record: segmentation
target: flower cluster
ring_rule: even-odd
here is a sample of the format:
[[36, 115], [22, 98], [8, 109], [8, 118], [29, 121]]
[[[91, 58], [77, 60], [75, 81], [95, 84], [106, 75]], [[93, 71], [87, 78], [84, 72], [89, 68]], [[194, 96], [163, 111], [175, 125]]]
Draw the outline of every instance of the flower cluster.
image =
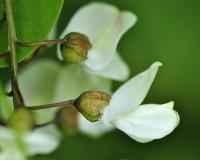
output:
[[[70, 131], [78, 130], [83, 133], [96, 137], [100, 136], [104, 133], [112, 130], [116, 128], [120, 130], [136, 141], [143, 143], [162, 138], [170, 133], [175, 129], [179, 122], [179, 115], [173, 108], [175, 102], [170, 102], [163, 104], [142, 104], [142, 103], [152, 84], [160, 66], [163, 65], [159, 62], [155, 62], [145, 71], [131, 78], [113, 93], [111, 89], [112, 80], [121, 81], [127, 80], [129, 76], [129, 70], [128, 66], [120, 56], [117, 50], [118, 43], [123, 34], [136, 23], [137, 19], [136, 15], [128, 11], [121, 11], [117, 8], [109, 4], [94, 2], [80, 8], [72, 18], [60, 37], [68, 39], [67, 43], [57, 47], [57, 52], [60, 59], [72, 63], [81, 62], [78, 64], [69, 64], [65, 66], [61, 66], [53, 60], [40, 60], [28, 67], [28, 70], [24, 70], [19, 77], [19, 83], [23, 94], [27, 104], [34, 105], [53, 102], [63, 101], [67, 99], [76, 99], [74, 106], [78, 109], [74, 111], [64, 110], [59, 110], [56, 108], [34, 111], [37, 123], [44, 123], [53, 120], [56, 114], [56, 124], [60, 122], [65, 123], [57, 127], [49, 126], [42, 129], [37, 129], [31, 133], [15, 134], [15, 131], [0, 126], [0, 146], [2, 150], [0, 157], [6, 157], [8, 159], [18, 159], [24, 155], [32, 155], [38, 153], [47, 153], [56, 148], [59, 142], [59, 137], [56, 129], [64, 128], [65, 132], [69, 131], [65, 124], [70, 128]], [[71, 118], [67, 112], [73, 113]], [[10, 108], [7, 114], [9, 115], [12, 108]], [[19, 138], [21, 142], [20, 145], [17, 140]], [[97, 91], [95, 92], [85, 92], [87, 91]], [[80, 95], [77, 100], [77, 95]]]

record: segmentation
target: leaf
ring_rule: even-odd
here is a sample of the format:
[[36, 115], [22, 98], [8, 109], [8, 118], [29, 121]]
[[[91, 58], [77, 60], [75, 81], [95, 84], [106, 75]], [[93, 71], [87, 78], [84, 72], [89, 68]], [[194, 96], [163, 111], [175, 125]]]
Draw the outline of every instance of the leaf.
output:
[[3, 0], [0, 0], [0, 21], [2, 24], [3, 15], [4, 11], [4, 7], [2, 1]]
[[10, 101], [9, 100], [6, 96], [3, 89], [2, 85], [0, 83], [0, 117], [4, 119], [5, 120], [7, 119], [13, 110], [13, 108]]
[[[65, 0], [12, 0], [13, 12], [13, 14], [15, 25], [17, 39], [21, 41], [36, 41], [45, 40], [52, 29], [57, 20], [59, 15], [62, 8], [63, 2]], [[23, 60], [28, 57], [37, 49], [37, 47], [27, 48], [18, 47], [16, 48], [17, 52], [17, 58], [18, 62]], [[6, 25], [0, 25], [0, 52], [6, 51], [7, 47], [7, 32]], [[5, 67], [8, 65], [8, 61], [4, 59], [0, 59], [0, 68]], [[2, 8], [3, 0], [0, 0], [0, 7], [1, 9]], [[1, 16], [3, 12], [0, 8], [0, 14]]]

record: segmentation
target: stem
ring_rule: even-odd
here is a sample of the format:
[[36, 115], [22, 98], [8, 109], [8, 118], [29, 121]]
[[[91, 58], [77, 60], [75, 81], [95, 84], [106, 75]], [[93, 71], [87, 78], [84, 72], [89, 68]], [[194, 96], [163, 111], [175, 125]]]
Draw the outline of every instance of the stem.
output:
[[12, 13], [12, 9], [10, 0], [4, 0], [5, 6], [6, 16], [7, 20], [8, 34], [8, 50], [10, 51], [11, 57], [11, 65], [14, 78], [16, 75], [17, 77], [17, 65], [16, 58], [15, 43], [16, 35], [15, 30], [13, 17]]
[[31, 42], [22, 42], [18, 41], [17, 40], [16, 45], [22, 47], [27, 47], [42, 46], [52, 44], [61, 44], [65, 43], [65, 39], [59, 39], [57, 40], [47, 40], [43, 41]]
[[11, 80], [13, 95], [13, 102], [15, 107], [22, 107], [24, 104], [23, 99], [19, 90], [17, 78], [17, 62], [16, 55], [15, 44], [16, 36], [14, 23], [12, 10], [11, 1], [12, 0], [4, 0], [6, 15], [7, 24], [8, 34], [8, 51], [10, 52], [11, 68]]
[[20, 63], [19, 64], [19, 69], [24, 68], [28, 66], [33, 63], [36, 59], [38, 56], [39, 58], [40, 53], [40, 49], [43, 47], [41, 47], [37, 49], [29, 59]]
[[13, 95], [12, 91], [4, 93], [6, 94], [6, 96], [10, 97], [14, 96]]
[[33, 127], [36, 129], [44, 127], [50, 125], [54, 123], [54, 120], [44, 123], [40, 124], [37, 124]]
[[45, 109], [50, 108], [61, 107], [72, 106], [74, 104], [74, 100], [70, 100], [66, 101], [55, 103], [43, 105], [33, 106], [25, 106], [30, 110], [34, 110]]

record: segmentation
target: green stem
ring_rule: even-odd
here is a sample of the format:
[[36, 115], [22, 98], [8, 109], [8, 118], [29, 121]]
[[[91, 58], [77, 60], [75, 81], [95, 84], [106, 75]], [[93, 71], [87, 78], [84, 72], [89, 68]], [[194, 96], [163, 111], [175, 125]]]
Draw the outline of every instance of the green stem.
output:
[[26, 67], [33, 63], [36, 59], [37, 58], [37, 56], [38, 58], [41, 53], [40, 49], [41, 51], [43, 47], [39, 47], [41, 48], [38, 48], [28, 60], [23, 61], [20, 63], [19, 64], [19, 69], [25, 68]]
[[70, 100], [66, 101], [55, 103], [43, 105], [33, 106], [27, 106], [26, 105], [27, 109], [32, 110], [37, 110], [51, 108], [59, 107], [63, 107], [72, 106], [74, 104], [74, 100]]
[[43, 41], [29, 42], [23, 42], [17, 41], [16, 44], [17, 46], [24, 47], [32, 47], [39, 46], [43, 46], [51, 44], [61, 44], [65, 43], [65, 39], [60, 39], [56, 40], [47, 40]]
[[15, 107], [22, 107], [24, 104], [23, 99], [19, 90], [17, 78], [17, 62], [16, 53], [15, 44], [16, 36], [14, 23], [12, 10], [11, 1], [12, 0], [4, 0], [6, 15], [7, 26], [8, 32], [8, 51], [10, 52], [11, 68], [11, 82], [13, 94], [13, 102]]
[[33, 127], [36, 129], [44, 127], [50, 125], [54, 123], [54, 120], [40, 124], [37, 124]]

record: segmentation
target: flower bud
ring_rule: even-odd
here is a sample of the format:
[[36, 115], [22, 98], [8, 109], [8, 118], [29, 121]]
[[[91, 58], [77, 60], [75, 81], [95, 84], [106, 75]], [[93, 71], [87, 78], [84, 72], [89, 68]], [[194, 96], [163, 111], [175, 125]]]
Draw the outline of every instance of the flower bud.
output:
[[59, 130], [60, 130], [65, 133], [70, 134], [72, 134], [76, 132], [78, 127], [78, 112], [74, 106], [68, 106], [64, 107], [58, 110], [55, 117], [55, 123]]
[[60, 46], [62, 56], [65, 61], [69, 63], [78, 63], [84, 61], [86, 58], [87, 60], [87, 54], [89, 50], [92, 47], [90, 42], [86, 35], [79, 33], [75, 32], [71, 32], [65, 36], [65, 43]]
[[9, 125], [17, 131], [20, 132], [24, 132], [29, 131], [33, 129], [35, 123], [33, 114], [32, 112], [25, 108], [20, 108], [18, 109], [12, 113], [8, 121]]
[[78, 111], [88, 120], [92, 122], [98, 121], [100, 118], [103, 110], [109, 103], [111, 96], [104, 92], [88, 91], [82, 94], [76, 99], [74, 104]]

